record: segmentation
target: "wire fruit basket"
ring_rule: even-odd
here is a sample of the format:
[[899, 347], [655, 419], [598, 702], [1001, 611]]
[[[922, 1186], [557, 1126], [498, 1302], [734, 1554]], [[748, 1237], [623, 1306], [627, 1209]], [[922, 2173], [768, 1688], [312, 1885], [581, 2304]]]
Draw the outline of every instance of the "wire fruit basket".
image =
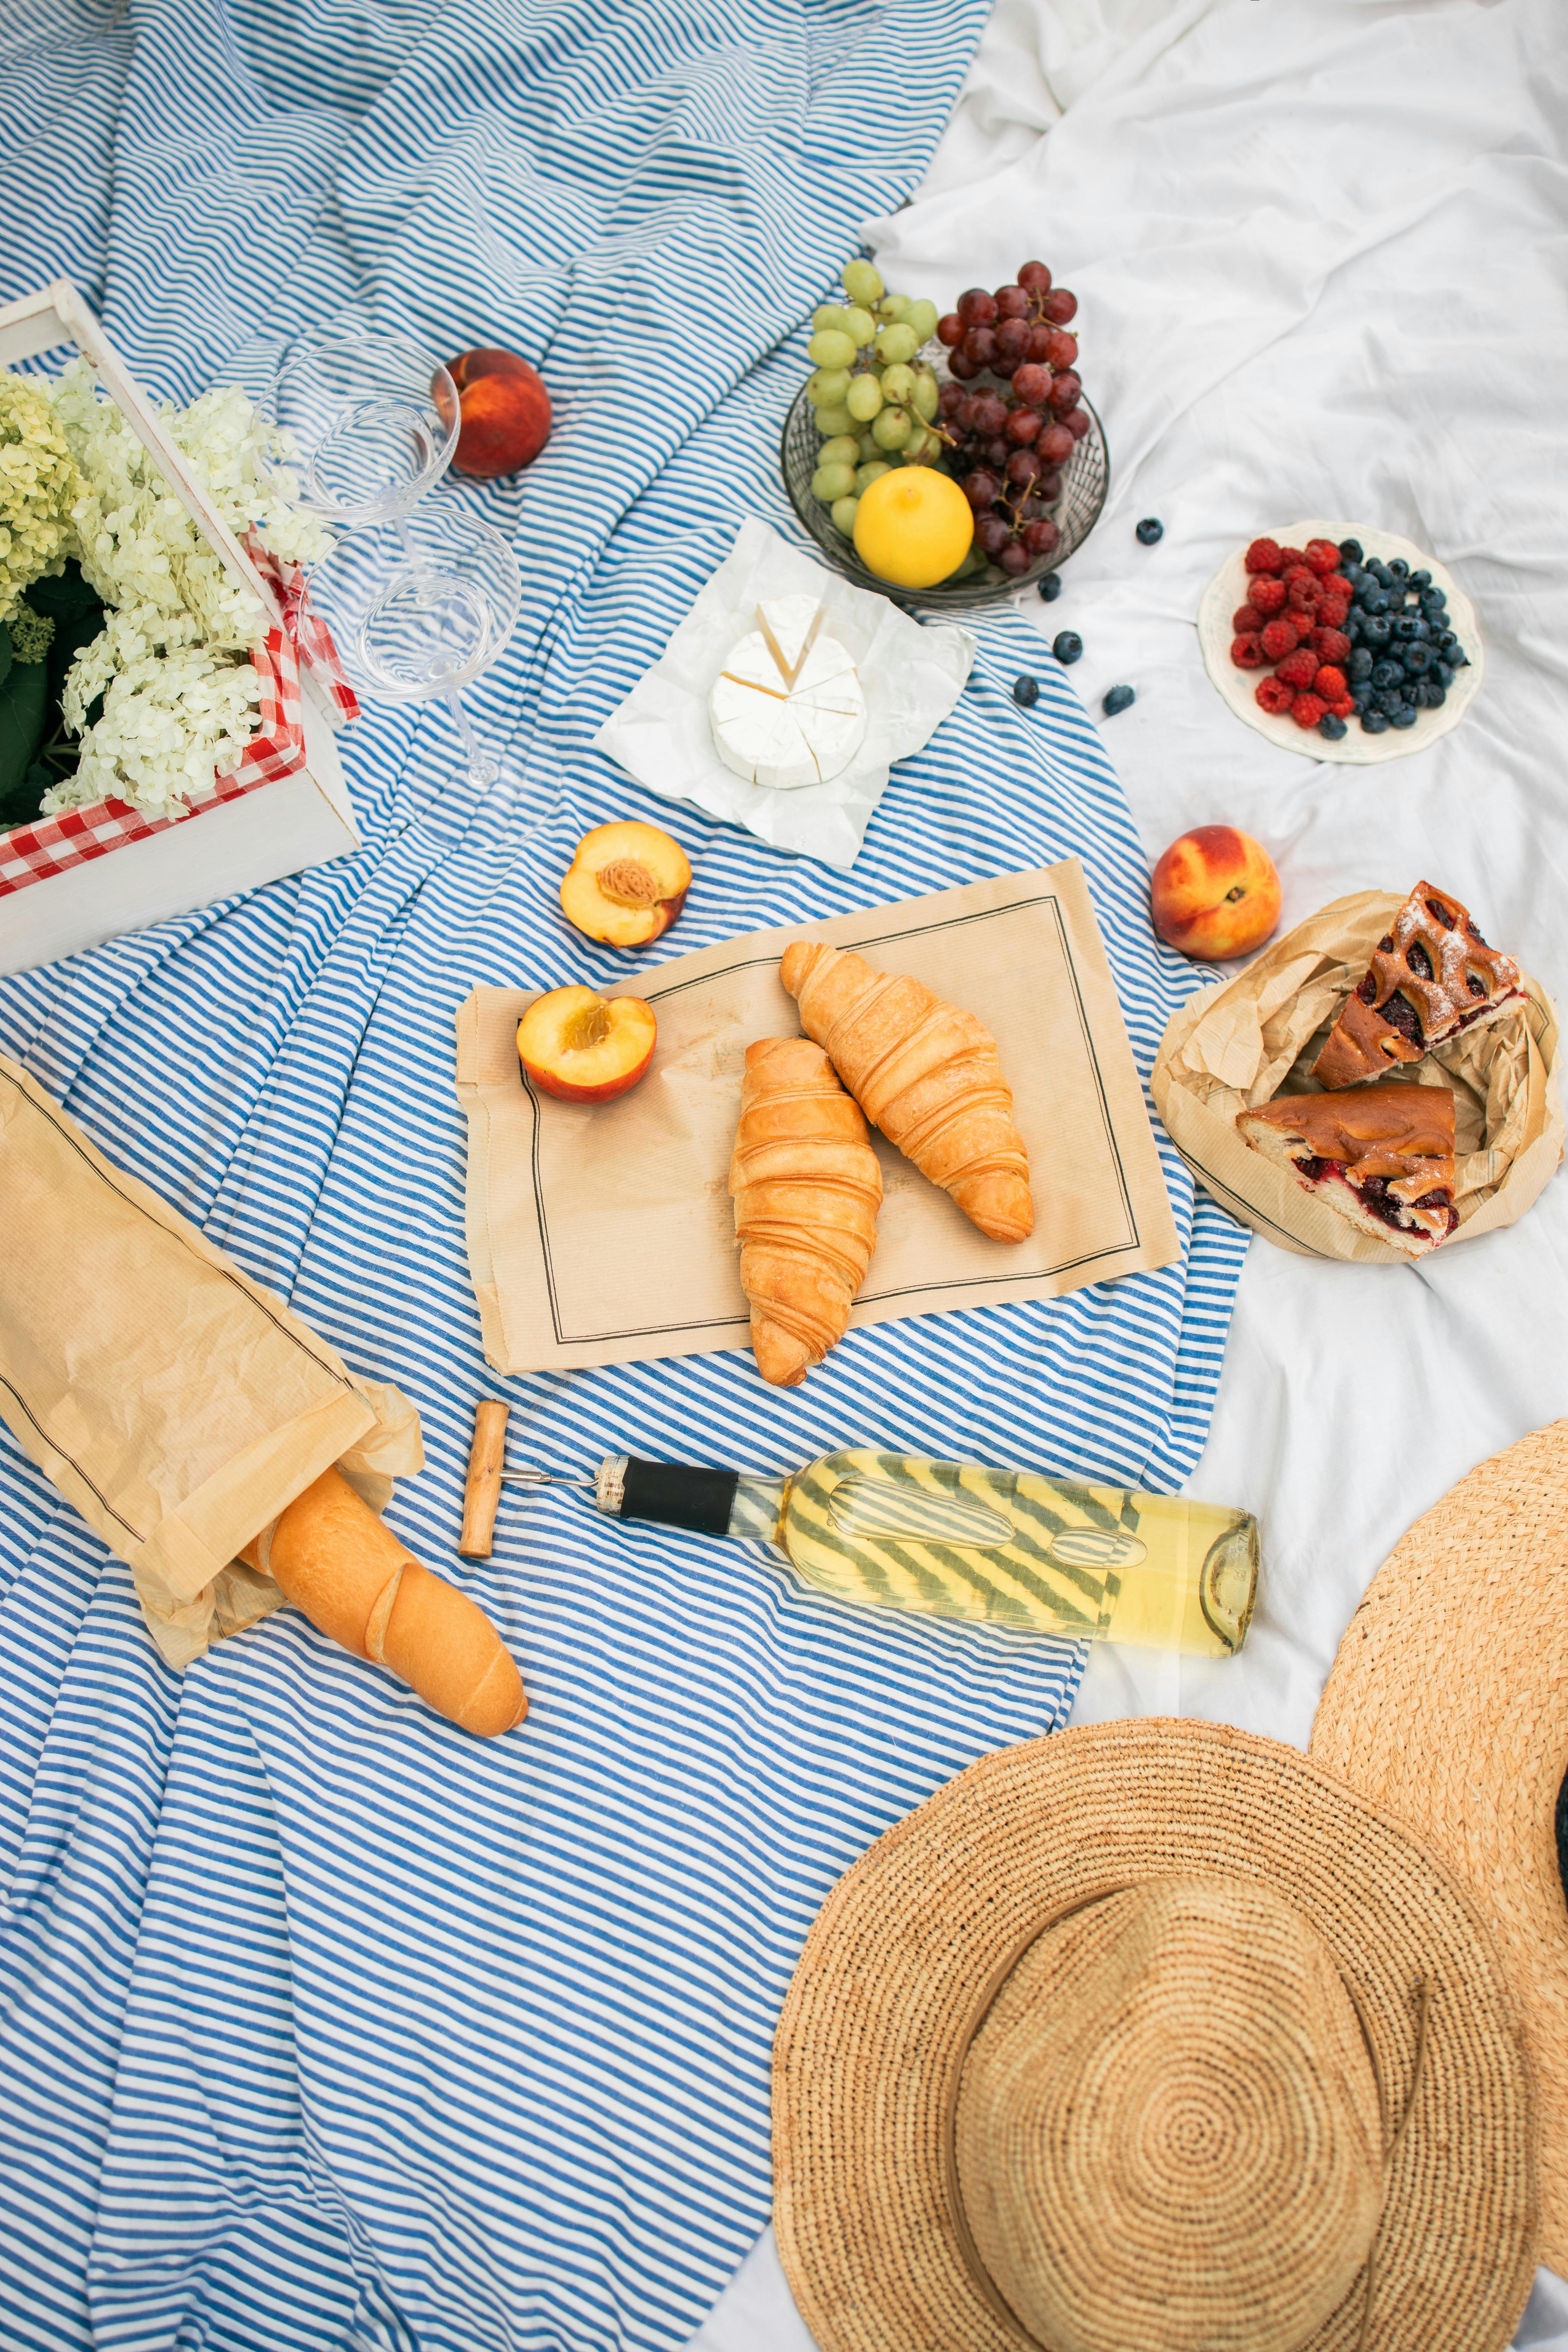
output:
[[[1088, 413], [1091, 425], [1065, 463], [1060, 494], [1047, 509], [1061, 533], [1057, 547], [1021, 573], [1009, 575], [994, 564], [925, 589], [905, 589], [873, 573], [834, 524], [830, 511], [810, 490], [821, 444], [814, 410], [803, 385], [789, 408], [781, 436], [780, 462], [784, 487], [797, 516], [828, 563], [857, 584], [903, 604], [952, 612], [972, 610], [1000, 602], [1059, 568], [1084, 542], [1103, 510], [1110, 479], [1109, 456], [1102, 425], [1090, 403], [1080, 394], [1079, 404]], [[948, 374], [939, 347], [927, 346], [922, 354], [944, 383]]]

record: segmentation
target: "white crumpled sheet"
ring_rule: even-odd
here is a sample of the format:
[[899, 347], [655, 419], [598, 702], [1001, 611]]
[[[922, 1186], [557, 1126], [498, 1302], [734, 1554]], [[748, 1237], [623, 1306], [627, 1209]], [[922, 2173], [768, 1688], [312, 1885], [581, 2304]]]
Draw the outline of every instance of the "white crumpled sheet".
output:
[[[1282, 868], [1287, 927], [1343, 892], [1433, 879], [1456, 891], [1561, 1002], [1568, 992], [1568, 790], [1562, 776], [1568, 689], [1568, 474], [1558, 412], [1568, 360], [1568, 289], [1561, 268], [1568, 200], [1568, 96], [1559, 0], [1000, 0], [922, 194], [869, 236], [889, 283], [946, 302], [968, 284], [997, 285], [1035, 251], [1079, 295], [1084, 382], [1106, 422], [1113, 470], [1110, 502], [1053, 605], [1025, 598], [1046, 639], [1071, 625], [1086, 645], [1072, 677], [1091, 710], [1112, 682], [1134, 684], [1138, 703], [1105, 726], [1150, 859], [1191, 823], [1233, 822], [1262, 839]], [[1190, 1491], [1254, 1507], [1264, 1523], [1266, 1577], [1247, 1651], [1225, 1665], [1104, 1649], [1093, 1655], [1074, 1719], [1166, 1713], [1232, 1721], [1305, 1746], [1328, 1666], [1365, 1586], [1403, 1530], [1478, 1462], [1568, 1410], [1568, 1183], [1560, 1173], [1521, 1224], [1413, 1268], [1310, 1264], [1254, 1239], [1242, 1278], [1210, 1441]], [[1364, 517], [1438, 553], [1477, 604], [1489, 651], [1485, 687], [1461, 728], [1429, 750], [1370, 773], [1278, 751], [1232, 717], [1205, 676], [1193, 622], [1203, 588], [1228, 550], [1274, 521], [1322, 510]], [[692, 2352], [811, 2352], [767, 2235], [697, 2338]], [[1516, 2339], [1520, 2352], [1568, 2352], [1568, 2286], [1543, 2272]], [[1153, 513], [1166, 527], [1157, 548], [1137, 544], [1134, 521]]]

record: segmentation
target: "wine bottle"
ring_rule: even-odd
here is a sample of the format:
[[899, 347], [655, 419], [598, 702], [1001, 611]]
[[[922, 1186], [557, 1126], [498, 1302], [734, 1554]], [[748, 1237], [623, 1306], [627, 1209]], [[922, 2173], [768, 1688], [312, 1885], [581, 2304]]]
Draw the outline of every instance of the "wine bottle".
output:
[[1207, 1656], [1227, 1656], [1241, 1647], [1253, 1609], [1259, 1562], [1258, 1521], [1245, 1511], [1089, 1482], [853, 1447], [821, 1458], [789, 1476], [763, 1476], [616, 1456], [601, 1465], [593, 1486], [595, 1506], [609, 1516], [773, 1544], [809, 1582], [841, 1599], [1077, 1639], [1102, 1639]]

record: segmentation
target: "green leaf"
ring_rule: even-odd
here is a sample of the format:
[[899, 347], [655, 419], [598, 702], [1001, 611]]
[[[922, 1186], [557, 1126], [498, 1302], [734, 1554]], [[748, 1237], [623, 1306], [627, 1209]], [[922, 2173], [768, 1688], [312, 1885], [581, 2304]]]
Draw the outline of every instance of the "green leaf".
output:
[[6, 625], [0, 623], [0, 687], [3, 687], [12, 669], [14, 658], [14, 650], [9, 629]]
[[37, 794], [28, 798], [27, 772], [36, 761], [44, 732], [49, 700], [44, 665], [16, 665], [0, 690], [0, 821], [12, 825], [37, 813]]
[[63, 572], [58, 575], [47, 575], [32, 583], [26, 592], [26, 599], [35, 612], [60, 622], [89, 606], [101, 607], [100, 599], [82, 576], [79, 565], [68, 560]]

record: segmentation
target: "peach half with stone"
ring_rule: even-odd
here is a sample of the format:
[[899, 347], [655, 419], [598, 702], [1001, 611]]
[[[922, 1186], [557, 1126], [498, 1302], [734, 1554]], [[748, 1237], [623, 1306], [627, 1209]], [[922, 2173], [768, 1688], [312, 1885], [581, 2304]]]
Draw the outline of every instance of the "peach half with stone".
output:
[[605, 999], [586, 986], [572, 985], [547, 992], [528, 1007], [518, 1026], [517, 1045], [524, 1073], [538, 1088], [563, 1101], [588, 1103], [608, 1101], [628, 1091], [642, 1078], [651, 1061], [657, 1035], [656, 1015], [645, 1001], [629, 995]]
[[681, 912], [692, 878], [690, 866], [681, 846], [663, 830], [636, 821], [598, 825], [583, 837], [560, 887], [561, 904], [567, 919], [589, 939], [622, 948], [646, 945], [667, 930]]

